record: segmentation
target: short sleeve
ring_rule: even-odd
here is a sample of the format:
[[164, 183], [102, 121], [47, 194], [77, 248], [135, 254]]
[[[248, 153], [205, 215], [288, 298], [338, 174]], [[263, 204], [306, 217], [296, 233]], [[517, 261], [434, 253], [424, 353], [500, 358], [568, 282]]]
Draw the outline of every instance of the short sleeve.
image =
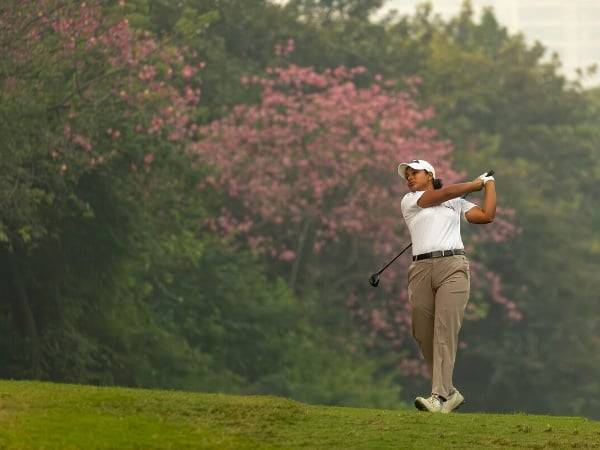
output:
[[466, 212], [477, 205], [471, 202], [470, 202], [463, 198], [460, 198], [460, 203], [459, 201], [460, 206], [460, 210], [462, 214], [462, 216], [466, 221], [466, 215], [465, 217]]
[[422, 209], [417, 203], [418, 199], [422, 196], [425, 191], [419, 191], [417, 192], [410, 192], [406, 194], [403, 198], [401, 202], [401, 209], [405, 220], [410, 218]]

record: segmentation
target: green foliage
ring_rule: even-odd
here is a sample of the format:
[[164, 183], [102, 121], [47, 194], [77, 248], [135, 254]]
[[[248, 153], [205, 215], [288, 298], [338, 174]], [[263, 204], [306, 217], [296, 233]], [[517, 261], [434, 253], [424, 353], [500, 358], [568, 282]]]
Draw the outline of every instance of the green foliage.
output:
[[[154, 286], [151, 303], [161, 327], [184, 338], [188, 346], [211, 356], [214, 374], [229, 374], [227, 378], [198, 380], [191, 386], [206, 391], [213, 391], [278, 394], [316, 403], [379, 406], [394, 407], [399, 405], [399, 390], [390, 379], [377, 379], [375, 364], [362, 353], [352, 354], [348, 345], [334, 344], [331, 331], [314, 327], [314, 316], [320, 313], [319, 304], [298, 301], [284, 281], [278, 278], [270, 280], [255, 258], [243, 252], [232, 252], [217, 241], [206, 241], [201, 257], [184, 265], [157, 267], [158, 273], [177, 273], [171, 280], [154, 278]], [[177, 262], [175, 258], [163, 258], [162, 261]]]

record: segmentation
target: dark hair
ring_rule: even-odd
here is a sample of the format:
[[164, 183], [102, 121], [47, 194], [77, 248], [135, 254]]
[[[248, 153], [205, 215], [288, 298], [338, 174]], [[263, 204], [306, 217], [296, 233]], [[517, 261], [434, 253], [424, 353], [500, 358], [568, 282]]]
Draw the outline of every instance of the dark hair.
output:
[[434, 178], [436, 179], [433, 179], [433, 185], [434, 189], [439, 189], [441, 188], [443, 184], [442, 185], [442, 180], [438, 178]]

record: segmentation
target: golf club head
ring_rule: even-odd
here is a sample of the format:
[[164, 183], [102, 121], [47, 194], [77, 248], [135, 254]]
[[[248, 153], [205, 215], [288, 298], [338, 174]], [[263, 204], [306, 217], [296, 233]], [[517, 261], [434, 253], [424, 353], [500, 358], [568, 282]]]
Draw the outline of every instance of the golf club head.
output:
[[377, 287], [379, 284], [379, 276], [377, 273], [373, 273], [375, 274], [372, 274], [369, 280], [370, 285], [374, 287]]

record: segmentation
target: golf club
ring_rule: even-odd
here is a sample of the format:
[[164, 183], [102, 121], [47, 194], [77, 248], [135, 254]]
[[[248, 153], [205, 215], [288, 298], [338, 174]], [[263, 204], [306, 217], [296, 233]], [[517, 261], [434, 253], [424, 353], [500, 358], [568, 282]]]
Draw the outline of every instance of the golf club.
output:
[[[412, 246], [412, 243], [406, 247], [395, 257], [384, 267], [379, 271], [371, 275], [369, 282], [372, 287], [378, 287], [379, 283], [379, 277], [382, 272], [389, 266], [400, 256], [407, 250]], [[495, 173], [494, 170], [489, 170], [484, 176], [491, 176]], [[467, 194], [466, 194], [461, 198], [466, 198]]]
[[379, 275], [401, 255], [412, 246], [412, 243], [411, 243], [406, 247], [395, 257], [384, 267], [378, 272], [371, 275], [369, 281], [371, 285], [371, 286], [376, 287], [379, 285]]

